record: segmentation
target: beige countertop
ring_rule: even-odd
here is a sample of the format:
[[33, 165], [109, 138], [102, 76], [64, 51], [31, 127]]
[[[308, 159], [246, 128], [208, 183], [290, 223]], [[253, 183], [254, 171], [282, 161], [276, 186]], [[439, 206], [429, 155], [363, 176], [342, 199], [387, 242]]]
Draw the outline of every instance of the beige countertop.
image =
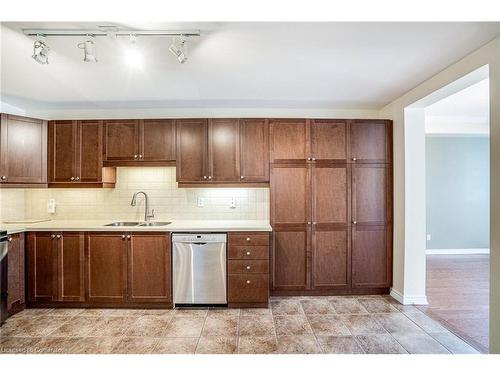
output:
[[164, 226], [147, 227], [133, 226], [125, 226], [117, 227], [104, 225], [121, 220], [52, 220], [35, 223], [20, 223], [10, 224], [0, 223], [0, 230], [5, 230], [10, 234], [29, 231], [113, 231], [120, 232], [143, 231], [190, 232], [217, 232], [240, 231], [273, 231], [268, 220], [172, 220], [171, 224]]

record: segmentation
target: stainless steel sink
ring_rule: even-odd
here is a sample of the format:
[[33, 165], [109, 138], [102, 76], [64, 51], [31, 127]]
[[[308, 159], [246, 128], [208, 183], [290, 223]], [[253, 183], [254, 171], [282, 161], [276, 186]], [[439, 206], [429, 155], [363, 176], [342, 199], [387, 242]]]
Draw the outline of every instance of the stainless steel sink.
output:
[[165, 226], [171, 224], [171, 222], [145, 222], [138, 225], [139, 226]]
[[113, 226], [117, 227], [128, 226], [137, 226], [142, 223], [140, 222], [115, 222], [107, 224], [104, 226]]

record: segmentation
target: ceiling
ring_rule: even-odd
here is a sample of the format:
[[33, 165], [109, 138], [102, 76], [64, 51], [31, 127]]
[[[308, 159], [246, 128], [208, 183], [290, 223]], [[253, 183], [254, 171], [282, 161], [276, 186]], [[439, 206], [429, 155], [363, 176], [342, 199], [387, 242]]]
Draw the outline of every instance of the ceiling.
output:
[[124, 52], [131, 44], [125, 39], [97, 38], [96, 43], [97, 64], [83, 63], [82, 50], [75, 47], [83, 38], [68, 37], [47, 39], [51, 49], [50, 65], [39, 65], [31, 58], [33, 41], [22, 33], [22, 28], [95, 28], [102, 23], [3, 23], [1, 53], [1, 101], [21, 108], [86, 109], [119, 108], [225, 108], [334, 108], [379, 109], [456, 61], [500, 35], [500, 23], [469, 23], [444, 22], [440, 23], [222, 23], [114, 24], [124, 28], [151, 29], [200, 29], [203, 36], [189, 43], [188, 61], [181, 65], [167, 49], [171, 41], [161, 38], [138, 38], [136, 47], [143, 57], [142, 66], [131, 68], [123, 59]]
[[426, 133], [453, 134], [489, 134], [489, 79], [485, 79], [437, 102], [425, 108], [426, 124]]

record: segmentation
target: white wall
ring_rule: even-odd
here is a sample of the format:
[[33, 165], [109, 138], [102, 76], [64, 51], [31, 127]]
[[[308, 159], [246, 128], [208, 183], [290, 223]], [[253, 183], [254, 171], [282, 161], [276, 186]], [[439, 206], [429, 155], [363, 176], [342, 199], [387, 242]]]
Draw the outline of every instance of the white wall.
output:
[[[412, 257], [422, 249], [411, 245], [409, 239], [421, 236], [421, 225], [412, 226], [411, 216], [417, 205], [425, 206], [425, 189], [419, 190], [410, 188], [405, 178], [413, 179], [412, 174], [414, 169], [418, 175], [422, 175], [422, 168], [418, 167], [418, 159], [414, 158], [408, 160], [405, 168], [405, 158], [409, 157], [410, 151], [414, 149], [410, 138], [405, 142], [410, 130], [405, 126], [404, 117], [405, 108], [412, 104], [484, 65], [489, 65], [490, 87], [490, 159], [491, 171], [490, 175], [491, 207], [490, 221], [491, 229], [491, 251], [490, 260], [491, 264], [490, 291], [490, 353], [500, 353], [500, 170], [498, 166], [500, 159], [500, 85], [500, 38], [497, 38], [436, 75], [410, 91], [387, 106], [380, 111], [380, 116], [393, 119], [394, 123], [394, 231], [394, 289], [403, 295], [411, 295], [414, 291], [415, 285], [421, 285], [421, 276], [411, 274], [406, 266], [411, 264]], [[426, 158], [421, 158], [423, 164]], [[413, 207], [406, 207], [409, 203]]]

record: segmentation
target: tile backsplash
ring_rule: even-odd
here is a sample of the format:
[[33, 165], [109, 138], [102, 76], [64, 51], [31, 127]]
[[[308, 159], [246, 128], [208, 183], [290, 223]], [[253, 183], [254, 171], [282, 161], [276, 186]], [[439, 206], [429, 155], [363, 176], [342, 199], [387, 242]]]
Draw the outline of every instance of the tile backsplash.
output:
[[[130, 206], [133, 193], [141, 190], [148, 194], [151, 208], [155, 209], [155, 219], [161, 220], [170, 219], [218, 219], [222, 220], [233, 219], [260, 220], [269, 219], [269, 188], [231, 188], [189, 189], [177, 187], [174, 167], [135, 167], [133, 168], [117, 168], [117, 182], [114, 189], [35, 189], [13, 190], [4, 189], [0, 192], [1, 220], [14, 220], [23, 219], [50, 218], [56, 220], [94, 219], [131, 220], [142, 220], [144, 216], [144, 200], [143, 195], [138, 196], [136, 207]], [[56, 200], [56, 214], [47, 214], [47, 200], [52, 198]], [[198, 196], [204, 199], [204, 207], [197, 207]], [[233, 197], [236, 201], [236, 207], [231, 209], [230, 204]]]

